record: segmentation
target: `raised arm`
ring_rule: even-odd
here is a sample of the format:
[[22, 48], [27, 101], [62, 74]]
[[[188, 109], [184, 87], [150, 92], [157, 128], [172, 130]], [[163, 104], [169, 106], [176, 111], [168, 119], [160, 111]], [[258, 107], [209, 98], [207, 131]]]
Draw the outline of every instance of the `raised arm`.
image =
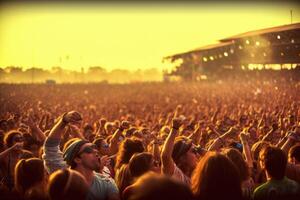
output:
[[152, 143], [153, 146], [152, 151], [151, 153], [153, 154], [155, 161], [159, 161], [160, 159], [160, 148], [159, 150], [160, 142], [159, 140], [156, 136], [153, 141], [153, 145]]
[[111, 139], [109, 147], [110, 147], [110, 155], [112, 155], [118, 152], [118, 144], [119, 138], [122, 134], [123, 130], [128, 129], [130, 125], [128, 121], [122, 121], [121, 125], [120, 126], [114, 133]]
[[239, 138], [240, 136], [240, 140], [243, 146], [243, 153], [245, 157], [245, 159], [247, 163], [249, 168], [253, 168], [253, 161], [251, 153], [250, 147], [248, 143], [248, 138], [247, 134], [242, 132], [241, 134], [240, 132]]
[[201, 135], [201, 131], [200, 126], [199, 124], [198, 126], [194, 131], [192, 134], [190, 134], [189, 138], [192, 140], [195, 145], [198, 145], [200, 140]]
[[288, 138], [281, 148], [285, 153], [287, 155], [288, 155], [289, 149], [296, 143], [294, 142], [299, 142], [300, 140], [300, 129], [299, 132], [291, 132], [289, 133], [287, 138]]
[[237, 133], [237, 130], [235, 128], [231, 127], [227, 132], [220, 136], [216, 139], [214, 141], [208, 149], [210, 151], [215, 151], [219, 150], [222, 146], [223, 145], [225, 145], [225, 141], [229, 138], [233, 136]]
[[274, 132], [278, 130], [278, 125], [277, 124], [273, 124], [272, 127], [272, 128], [262, 139], [262, 141], [266, 141], [270, 140], [270, 139], [272, 136]]
[[217, 115], [218, 115], [220, 111], [220, 107], [218, 107], [216, 111], [214, 113], [211, 119], [211, 123], [215, 124], [216, 123]]
[[63, 155], [59, 147], [62, 135], [64, 132], [64, 127], [69, 123], [76, 123], [81, 120], [82, 120], [81, 116], [78, 112], [74, 111], [73, 111], [66, 113], [61, 117], [59, 119], [52, 129], [51, 130], [48, 137], [46, 139], [44, 145], [44, 151], [43, 158], [45, 166], [49, 174], [59, 169], [62, 169], [67, 167], [66, 163], [63, 159]]
[[81, 115], [77, 112], [76, 111], [72, 111], [67, 113], [60, 117], [58, 121], [51, 130], [47, 139], [58, 139], [60, 140], [63, 133], [63, 131], [65, 127], [68, 123], [77, 123], [77, 122], [82, 120], [82, 119]]
[[39, 141], [42, 142], [46, 139], [46, 137], [43, 132], [39, 127], [35, 121], [34, 120], [32, 116], [29, 116], [28, 120], [28, 124], [31, 130], [31, 133], [34, 138]]
[[182, 122], [180, 119], [176, 118], [175, 117], [172, 121], [172, 127], [170, 132], [164, 143], [163, 148], [161, 154], [162, 168], [162, 172], [167, 175], [173, 175], [174, 171], [174, 162], [172, 158], [172, 154], [174, 146], [174, 142], [176, 137], [178, 134], [178, 130], [182, 124]]
[[106, 135], [105, 130], [105, 128], [104, 128], [107, 121], [105, 118], [102, 118], [97, 122], [98, 126], [95, 134], [96, 136], [97, 137], [98, 137], [102, 135]]
[[21, 149], [23, 146], [23, 144], [21, 143], [17, 143], [12, 146], [8, 148], [0, 153], [0, 160], [1, 160], [8, 156], [10, 152], [17, 149]]
[[86, 139], [83, 135], [79, 128], [75, 125], [71, 125], [70, 123], [69, 127], [71, 131], [71, 133], [75, 138], [79, 138], [85, 140]]

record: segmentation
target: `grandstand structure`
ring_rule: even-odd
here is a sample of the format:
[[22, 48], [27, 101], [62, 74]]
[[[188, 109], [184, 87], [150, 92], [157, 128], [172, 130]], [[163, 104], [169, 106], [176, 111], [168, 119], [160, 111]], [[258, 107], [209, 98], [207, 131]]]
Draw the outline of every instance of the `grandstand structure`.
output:
[[288, 65], [290, 69], [300, 65], [300, 23], [295, 23], [293, 24], [285, 25], [246, 32], [219, 40], [218, 43], [202, 47], [189, 51], [165, 57], [162, 61], [168, 61], [174, 63], [180, 63], [169, 75], [177, 75], [182, 77], [185, 79], [192, 79], [199, 75], [225, 70], [231, 70], [238, 71], [256, 69], [273, 69], [274, 65], [281, 69]]

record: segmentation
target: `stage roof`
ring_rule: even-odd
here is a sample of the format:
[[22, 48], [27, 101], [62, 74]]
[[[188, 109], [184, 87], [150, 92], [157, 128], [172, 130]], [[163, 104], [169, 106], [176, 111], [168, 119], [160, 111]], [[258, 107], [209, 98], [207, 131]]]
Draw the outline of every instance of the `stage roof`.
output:
[[220, 42], [225, 42], [234, 40], [239, 39], [246, 37], [251, 37], [255, 36], [260, 35], [271, 33], [275, 33], [280, 32], [293, 30], [300, 29], [300, 23], [293, 23], [295, 24], [291, 24], [279, 26], [268, 28], [252, 31], [247, 32], [236, 35], [226, 38], [220, 40]]
[[234, 44], [234, 40], [235, 40], [243, 38], [252, 37], [260, 35], [283, 32], [285, 31], [300, 30], [300, 23], [293, 23], [295, 24], [291, 24], [279, 26], [268, 28], [252, 31], [247, 32], [239, 34], [226, 38], [219, 40], [219, 43], [209, 45], [197, 48], [186, 52], [180, 53], [165, 57], [164, 59], [171, 59], [172, 61], [182, 57], [189, 54], [197, 52], [201, 52], [227, 46]]

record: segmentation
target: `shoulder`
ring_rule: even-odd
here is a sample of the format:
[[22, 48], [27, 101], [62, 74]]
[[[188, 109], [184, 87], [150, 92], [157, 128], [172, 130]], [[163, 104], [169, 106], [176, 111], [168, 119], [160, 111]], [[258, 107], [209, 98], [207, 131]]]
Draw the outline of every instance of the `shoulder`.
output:
[[113, 187], [113, 188], [117, 187], [115, 182], [114, 179], [111, 178], [106, 176], [99, 173], [97, 173], [95, 172], [96, 181], [103, 185], [107, 186], [108, 187]]
[[107, 177], [99, 173], [96, 173], [95, 171], [95, 177], [96, 177], [95, 179], [97, 183], [97, 185], [103, 188], [110, 193], [118, 193], [118, 190], [115, 182], [114, 179]]
[[185, 183], [189, 185], [190, 183], [190, 178], [185, 175], [179, 167], [178, 169], [178, 167], [174, 162], [174, 170], [172, 176], [174, 178], [181, 181], [181, 182]]
[[255, 199], [260, 199], [267, 191], [269, 187], [269, 183], [267, 182], [265, 183], [264, 183], [256, 188], [254, 191], [253, 196], [254, 194], [254, 199], [257, 200]]
[[285, 177], [284, 182], [287, 186], [289, 189], [293, 189], [300, 190], [300, 185], [295, 181], [291, 179]]
[[97, 180], [100, 181], [111, 182], [111, 179], [110, 178], [99, 173], [96, 172], [94, 173]]

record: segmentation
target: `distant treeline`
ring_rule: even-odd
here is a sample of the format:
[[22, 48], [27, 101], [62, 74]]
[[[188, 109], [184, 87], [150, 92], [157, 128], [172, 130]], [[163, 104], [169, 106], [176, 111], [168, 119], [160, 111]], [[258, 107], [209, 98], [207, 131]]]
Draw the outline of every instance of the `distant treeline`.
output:
[[58, 83], [75, 83], [84, 82], [88, 83], [93, 82], [123, 83], [137, 82], [158, 81], [162, 81], [163, 77], [162, 72], [155, 68], [140, 70], [132, 71], [121, 69], [115, 69], [111, 71], [108, 71], [104, 68], [96, 66], [94, 67], [90, 67], [80, 72], [73, 70], [67, 70], [60, 67], [54, 67], [50, 70], [40, 68], [36, 67], [27, 69], [23, 69], [22, 67], [10, 66], [4, 68], [0, 66], [0, 83], [42, 83], [47, 81], [52, 80]]

